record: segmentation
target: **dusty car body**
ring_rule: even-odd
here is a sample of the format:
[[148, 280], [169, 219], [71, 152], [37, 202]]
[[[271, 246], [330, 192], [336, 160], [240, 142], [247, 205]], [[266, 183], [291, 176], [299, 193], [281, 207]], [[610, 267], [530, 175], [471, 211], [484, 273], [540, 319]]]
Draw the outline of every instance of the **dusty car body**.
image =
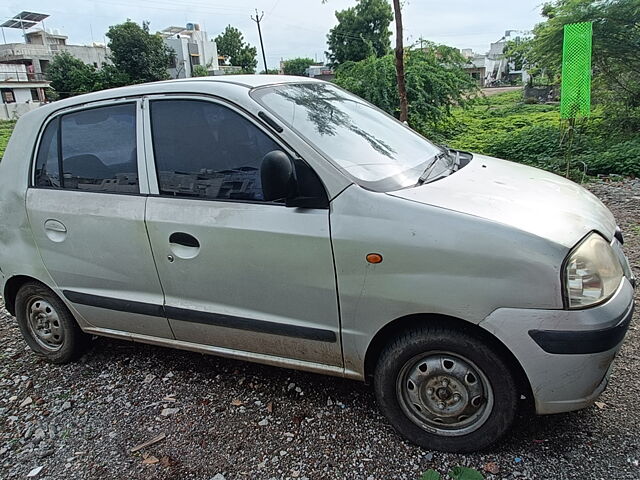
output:
[[[624, 255], [614, 217], [595, 196], [572, 182], [546, 172], [506, 161], [438, 148], [368, 104], [324, 82], [278, 76], [238, 76], [146, 84], [84, 95], [43, 106], [20, 118], [0, 166], [0, 284], [7, 309], [17, 317], [29, 346], [52, 361], [68, 361], [78, 349], [85, 333], [202, 352], [373, 382], [381, 409], [400, 432], [416, 443], [441, 450], [466, 451], [489, 445], [509, 428], [521, 394], [531, 400], [537, 414], [550, 414], [582, 408], [592, 403], [606, 386], [609, 370], [631, 320], [635, 280]], [[404, 160], [422, 148], [428, 150], [423, 159]], [[429, 172], [440, 161], [442, 171], [431, 178]]]

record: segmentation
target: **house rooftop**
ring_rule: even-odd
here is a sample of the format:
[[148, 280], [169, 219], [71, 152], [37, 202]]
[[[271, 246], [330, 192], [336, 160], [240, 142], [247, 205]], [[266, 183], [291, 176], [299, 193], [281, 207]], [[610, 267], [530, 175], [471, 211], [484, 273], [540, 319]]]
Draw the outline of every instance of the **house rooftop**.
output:
[[38, 30], [33, 30], [25, 33], [25, 36], [29, 38], [34, 37], [45, 36], [51, 38], [68, 39], [68, 36], [63, 34], [51, 32], [52, 31], [47, 31], [43, 29], [36, 29]]

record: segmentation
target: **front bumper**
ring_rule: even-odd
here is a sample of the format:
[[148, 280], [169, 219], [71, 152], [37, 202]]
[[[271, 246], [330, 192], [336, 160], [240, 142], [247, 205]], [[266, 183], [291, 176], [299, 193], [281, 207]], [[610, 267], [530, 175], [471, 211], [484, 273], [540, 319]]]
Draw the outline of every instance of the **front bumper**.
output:
[[605, 304], [582, 310], [546, 310], [501, 308], [490, 314], [480, 325], [501, 340], [519, 361], [528, 378], [538, 414], [550, 414], [580, 409], [590, 405], [605, 388], [613, 360], [619, 350], [632, 318], [634, 288], [626, 277], [614, 295]]

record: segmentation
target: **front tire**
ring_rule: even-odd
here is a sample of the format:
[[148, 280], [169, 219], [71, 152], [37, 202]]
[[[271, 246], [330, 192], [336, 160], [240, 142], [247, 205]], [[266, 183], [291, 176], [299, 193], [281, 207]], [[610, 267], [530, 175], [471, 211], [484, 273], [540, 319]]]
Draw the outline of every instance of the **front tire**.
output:
[[67, 363], [77, 358], [85, 351], [89, 341], [89, 336], [82, 332], [69, 310], [53, 291], [39, 283], [31, 282], [23, 285], [17, 293], [15, 306], [16, 318], [22, 334], [26, 342], [35, 354], [52, 363], [58, 364]]
[[498, 440], [511, 426], [515, 417], [519, 395], [512, 373], [503, 359], [479, 339], [458, 330], [434, 327], [424, 327], [405, 331], [394, 339], [383, 351], [378, 361], [375, 373], [374, 387], [379, 408], [398, 432], [412, 442], [425, 448], [449, 452], [464, 453], [483, 449]]

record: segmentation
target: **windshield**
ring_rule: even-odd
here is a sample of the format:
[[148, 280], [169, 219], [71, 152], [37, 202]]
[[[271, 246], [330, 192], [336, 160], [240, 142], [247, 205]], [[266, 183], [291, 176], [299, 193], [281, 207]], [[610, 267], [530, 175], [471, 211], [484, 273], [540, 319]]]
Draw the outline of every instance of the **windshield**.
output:
[[254, 90], [251, 94], [253, 98], [304, 138], [355, 181], [366, 188], [379, 191], [391, 191], [415, 185], [426, 167], [442, 150], [390, 116], [356, 96], [327, 83], [301, 83], [262, 87]]

